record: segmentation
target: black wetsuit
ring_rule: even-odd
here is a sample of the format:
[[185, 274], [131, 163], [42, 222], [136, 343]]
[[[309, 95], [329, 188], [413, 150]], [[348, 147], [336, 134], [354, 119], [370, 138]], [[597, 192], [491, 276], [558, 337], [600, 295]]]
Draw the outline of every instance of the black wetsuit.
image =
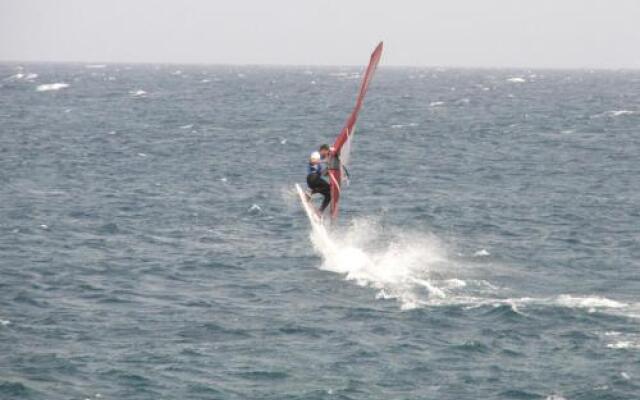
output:
[[308, 187], [312, 190], [312, 194], [318, 193], [322, 194], [324, 198], [319, 210], [320, 210], [321, 214], [326, 208], [329, 204], [331, 199], [330, 189], [330, 185], [326, 180], [322, 179], [322, 166], [319, 164], [309, 164], [309, 172], [307, 176], [307, 183]]

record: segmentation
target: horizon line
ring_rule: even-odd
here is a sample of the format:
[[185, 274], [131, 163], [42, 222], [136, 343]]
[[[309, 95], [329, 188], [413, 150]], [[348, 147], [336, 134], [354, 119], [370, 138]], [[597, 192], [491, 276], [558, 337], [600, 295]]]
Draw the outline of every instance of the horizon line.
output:
[[[153, 61], [89, 61], [85, 60], [81, 61], [77, 60], [30, 60], [0, 59], [0, 64], [47, 64], [102, 65], [149, 65], [201, 67], [260, 67], [275, 68], [279, 67], [304, 68], [348, 68], [367, 67], [363, 64], [302, 64], [294, 63], [290, 64], [278, 63], [239, 63], [198, 61], [184, 62], [169, 61], [165, 62]], [[445, 69], [468, 70], [476, 69], [487, 70], [529, 70], [566, 71], [570, 70], [579, 71], [640, 71], [640, 66], [636, 67], [627, 66], [623, 67], [589, 66], [515, 66], [481, 65], [475, 66], [432, 64], [434, 65], [416, 64], [382, 64], [377, 68], [404, 68]]]

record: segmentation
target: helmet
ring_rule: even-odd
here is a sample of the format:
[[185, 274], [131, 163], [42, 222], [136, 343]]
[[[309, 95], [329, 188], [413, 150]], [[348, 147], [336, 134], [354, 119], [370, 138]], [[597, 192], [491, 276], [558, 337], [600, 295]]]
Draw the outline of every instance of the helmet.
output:
[[309, 160], [313, 162], [317, 162], [321, 160], [321, 156], [319, 152], [315, 151], [313, 152], [312, 152], [309, 158]]

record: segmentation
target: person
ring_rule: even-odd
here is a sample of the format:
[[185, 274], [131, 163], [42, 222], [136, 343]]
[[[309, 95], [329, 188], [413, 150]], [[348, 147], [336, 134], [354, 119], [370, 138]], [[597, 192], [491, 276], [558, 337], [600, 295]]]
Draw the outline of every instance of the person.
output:
[[327, 144], [322, 144], [319, 149], [319, 152], [322, 160], [326, 163], [329, 158], [331, 153], [331, 147]]
[[325, 161], [329, 154], [329, 147], [325, 145], [320, 147], [320, 151], [314, 151], [311, 155], [309, 159], [307, 179], [307, 184], [311, 192], [306, 195], [310, 198], [312, 194], [319, 193], [323, 195], [323, 200], [318, 212], [322, 214], [329, 204], [331, 199], [330, 189], [330, 185], [323, 177], [327, 175], [327, 171], [324, 165]]

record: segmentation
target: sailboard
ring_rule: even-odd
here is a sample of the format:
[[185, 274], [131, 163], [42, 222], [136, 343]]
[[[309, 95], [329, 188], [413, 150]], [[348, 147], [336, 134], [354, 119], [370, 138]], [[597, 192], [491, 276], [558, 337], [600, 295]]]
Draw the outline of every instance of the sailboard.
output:
[[313, 205], [299, 184], [295, 184], [296, 190], [300, 198], [303, 208], [309, 219], [312, 226], [319, 225], [317, 224], [322, 224], [322, 220], [318, 212]]
[[383, 42], [380, 42], [371, 55], [369, 63], [363, 76], [357, 96], [355, 106], [348, 117], [344, 126], [337, 137], [331, 150], [331, 155], [328, 161], [328, 172], [331, 197], [330, 210], [331, 221], [335, 221], [338, 215], [340, 198], [342, 189], [348, 182], [349, 177], [348, 172], [348, 168], [350, 161], [351, 146], [358, 115], [363, 105], [364, 99], [377, 67], [380, 61], [383, 49]]
[[[335, 221], [338, 215], [338, 206], [342, 188], [348, 183], [349, 176], [347, 169], [350, 163], [351, 145], [359, 112], [362, 108], [364, 100], [366, 94], [381, 57], [384, 43], [380, 42], [371, 55], [369, 63], [366, 69], [358, 91], [355, 105], [331, 148], [327, 166], [331, 197], [330, 208], [331, 221]], [[321, 227], [323, 222], [322, 217], [311, 202], [300, 186], [296, 183], [296, 189], [301, 200], [304, 209], [313, 227], [316, 228]]]

